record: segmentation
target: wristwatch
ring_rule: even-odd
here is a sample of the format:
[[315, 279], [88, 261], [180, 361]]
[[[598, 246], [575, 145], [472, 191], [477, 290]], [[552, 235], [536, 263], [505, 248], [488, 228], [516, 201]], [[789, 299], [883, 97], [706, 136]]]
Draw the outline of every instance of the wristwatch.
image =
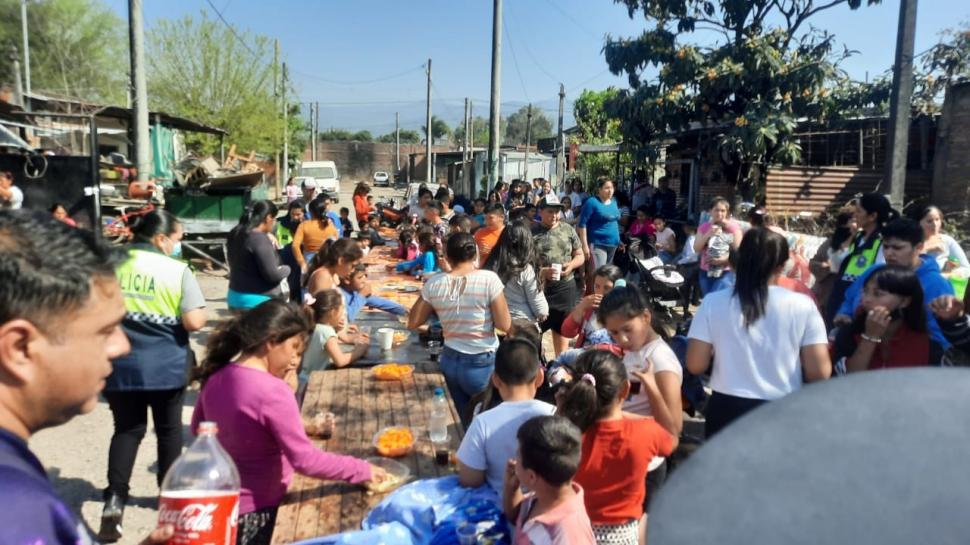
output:
[[860, 336], [863, 340], [868, 341], [875, 344], [879, 344], [882, 342], [882, 338], [878, 337], [873, 337], [868, 335], [864, 333], [863, 332]]

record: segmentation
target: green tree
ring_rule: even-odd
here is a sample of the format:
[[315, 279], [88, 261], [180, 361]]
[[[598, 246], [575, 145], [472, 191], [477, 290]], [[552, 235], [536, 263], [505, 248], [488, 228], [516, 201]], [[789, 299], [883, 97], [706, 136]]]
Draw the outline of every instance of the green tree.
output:
[[[863, 3], [874, 4], [881, 0], [682, 0], [614, 0], [626, 6], [630, 17], [643, 16], [647, 29], [637, 38], [608, 39], [603, 51], [612, 74], [625, 74], [631, 86], [606, 103], [608, 114], [621, 121], [620, 130], [626, 142], [640, 145], [644, 157], [655, 161], [661, 136], [699, 126], [718, 130], [711, 143], [730, 164], [726, 171], [748, 197], [762, 188], [766, 169], [757, 167], [770, 164], [789, 164], [800, 159], [801, 150], [794, 136], [797, 121], [803, 119], [821, 121], [832, 115], [837, 102], [832, 97], [832, 89], [843, 79], [837, 64], [852, 53], [845, 49], [837, 51], [834, 35], [810, 27], [810, 20], [820, 12], [836, 8], [858, 9]], [[705, 45], [690, 41], [697, 31], [705, 31]], [[651, 66], [660, 68], [656, 77], [648, 78], [644, 71]]]
[[[148, 65], [150, 107], [183, 116], [228, 130], [229, 140], [240, 149], [273, 153], [280, 148], [283, 128], [278, 99], [275, 95], [271, 39], [242, 30], [239, 40], [224, 26], [211, 19], [203, 11], [198, 19], [188, 16], [175, 20], [159, 20], [148, 33], [146, 58]], [[305, 141], [306, 127], [295, 104], [290, 104], [290, 119], [291, 149], [304, 149], [296, 144]], [[214, 151], [219, 142], [202, 135], [187, 134], [188, 144], [206, 154]], [[297, 95], [292, 89], [287, 89], [287, 96]]]
[[[936, 114], [940, 112], [946, 90], [955, 83], [970, 79], [970, 21], [964, 21], [960, 28], [944, 30], [938, 43], [924, 53], [914, 71], [914, 87], [911, 103], [912, 116]], [[885, 115], [889, 112], [892, 77], [891, 70], [869, 82], [855, 82], [844, 80], [833, 92], [834, 108], [842, 116], [875, 115]]]
[[[473, 133], [472, 132], [474, 147], [487, 147], [489, 138], [490, 131], [488, 119], [480, 116], [475, 116], [472, 123]], [[455, 140], [458, 142], [464, 142], [465, 126], [463, 121], [456, 126], [454, 133]], [[507, 127], [507, 122], [503, 117], [500, 121], [500, 134], [505, 134]]]
[[[517, 145], [526, 143], [528, 119], [528, 106], [523, 106], [517, 111], [509, 115], [506, 119], [506, 127], [504, 134], [503, 143], [507, 145]], [[538, 138], [547, 138], [553, 134], [551, 121], [542, 110], [533, 106], [532, 113], [532, 119], [531, 142], [534, 145]]]
[[[400, 142], [403, 144], [413, 144], [420, 143], [421, 139], [421, 135], [415, 130], [401, 129], [399, 133]], [[376, 139], [377, 142], [386, 143], [396, 143], [396, 136], [394, 132], [389, 133], [381, 136]]]
[[[110, 104], [125, 104], [128, 73], [128, 62], [126, 24], [102, 0], [38, 0], [30, 2], [28, 9], [31, 67], [31, 86], [33, 91], [57, 96], [78, 98], [83, 101]], [[16, 44], [17, 50], [21, 48], [21, 29], [20, 0], [0, 0], [0, 42], [3, 50], [0, 54], [0, 78], [13, 83], [12, 69], [7, 53], [6, 44]]]
[[318, 141], [352, 141], [354, 135], [349, 131], [342, 129], [332, 129], [318, 133]]
[[[618, 144], [623, 142], [623, 136], [620, 130], [620, 120], [610, 115], [606, 110], [606, 104], [617, 97], [620, 91], [612, 87], [602, 91], [584, 90], [576, 100], [573, 106], [574, 117], [579, 131], [578, 139], [581, 143], [594, 144]], [[584, 153], [579, 155], [577, 168], [586, 174], [590, 180], [605, 175], [611, 175], [615, 169], [615, 155], [611, 153]], [[632, 158], [629, 153], [624, 153], [620, 160], [625, 163], [629, 162]]]
[[[432, 134], [432, 143], [436, 142], [443, 137], [450, 135], [451, 131], [446, 122], [436, 116], [432, 116], [431, 120]], [[427, 129], [426, 125], [421, 125], [421, 135], [427, 135]]]

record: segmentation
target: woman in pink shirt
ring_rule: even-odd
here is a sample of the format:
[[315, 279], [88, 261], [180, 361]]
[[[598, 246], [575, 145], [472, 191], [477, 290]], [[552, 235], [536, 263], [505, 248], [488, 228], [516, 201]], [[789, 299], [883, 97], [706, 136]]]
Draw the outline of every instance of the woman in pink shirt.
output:
[[241, 479], [238, 537], [238, 545], [269, 544], [277, 510], [295, 471], [312, 477], [358, 483], [382, 480], [384, 471], [356, 458], [327, 453], [314, 446], [305, 433], [299, 408], [293, 390], [282, 377], [297, 370], [311, 325], [307, 317], [299, 307], [276, 300], [269, 300], [221, 326], [207, 341], [207, 354], [200, 371], [202, 387], [192, 418], [191, 429], [195, 430], [201, 421], [216, 421], [219, 427], [219, 440], [237, 466]]
[[722, 197], [714, 197], [711, 202], [710, 213], [710, 220], [700, 226], [694, 244], [694, 249], [700, 256], [700, 268], [699, 281], [701, 289], [703, 295], [725, 289], [734, 288], [735, 277], [730, 265], [730, 253], [739, 247], [743, 233], [739, 225], [729, 218], [730, 214], [729, 202]]

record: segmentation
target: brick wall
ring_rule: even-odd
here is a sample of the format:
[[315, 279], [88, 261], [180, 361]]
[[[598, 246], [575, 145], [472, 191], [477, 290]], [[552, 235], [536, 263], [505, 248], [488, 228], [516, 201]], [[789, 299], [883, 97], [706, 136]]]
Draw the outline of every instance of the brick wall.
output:
[[[395, 144], [360, 142], [318, 142], [317, 149], [317, 159], [334, 161], [343, 180], [349, 182], [366, 181], [370, 182], [374, 172], [379, 171], [387, 172], [393, 177], [396, 171], [395, 158]], [[424, 151], [424, 146], [415, 144], [402, 144], [400, 148], [401, 168], [406, 170], [408, 165], [408, 154]], [[310, 160], [311, 152], [309, 147], [303, 152], [303, 160]]]

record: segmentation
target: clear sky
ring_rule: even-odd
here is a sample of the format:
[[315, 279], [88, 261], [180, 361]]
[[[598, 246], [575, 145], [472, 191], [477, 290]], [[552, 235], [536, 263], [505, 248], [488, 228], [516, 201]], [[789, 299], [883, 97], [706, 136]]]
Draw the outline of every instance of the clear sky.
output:
[[[302, 102], [319, 101], [321, 105], [320, 128], [366, 129], [377, 135], [393, 131], [395, 112], [400, 112], [402, 128], [417, 128], [424, 123], [425, 77], [422, 66], [430, 56], [433, 60], [433, 111], [453, 125], [462, 118], [464, 97], [472, 97], [475, 114], [487, 117], [490, 77], [492, 1], [481, 0], [211, 0], [231, 25], [280, 39], [282, 52]], [[583, 88], [601, 89], [611, 85], [626, 87], [625, 78], [610, 75], [601, 51], [605, 36], [634, 36], [645, 28], [642, 18], [629, 20], [625, 7], [610, 0], [504, 0], [502, 99], [504, 115], [531, 101], [555, 122], [559, 81], [566, 85], [566, 125], [572, 124], [571, 103]], [[882, 4], [853, 11], [841, 6], [815, 16], [813, 25], [833, 32], [839, 41], [859, 53], [842, 64], [852, 77], [860, 80], [886, 71], [893, 61], [899, 0], [884, 0]], [[923, 0], [919, 6], [916, 47], [917, 53], [937, 42], [941, 31], [970, 19], [970, 0]], [[211, 19], [218, 20], [206, 0], [144, 0], [147, 25], [160, 18], [174, 18], [206, 11]], [[127, 17], [127, 0], [105, 0], [123, 17]]]

